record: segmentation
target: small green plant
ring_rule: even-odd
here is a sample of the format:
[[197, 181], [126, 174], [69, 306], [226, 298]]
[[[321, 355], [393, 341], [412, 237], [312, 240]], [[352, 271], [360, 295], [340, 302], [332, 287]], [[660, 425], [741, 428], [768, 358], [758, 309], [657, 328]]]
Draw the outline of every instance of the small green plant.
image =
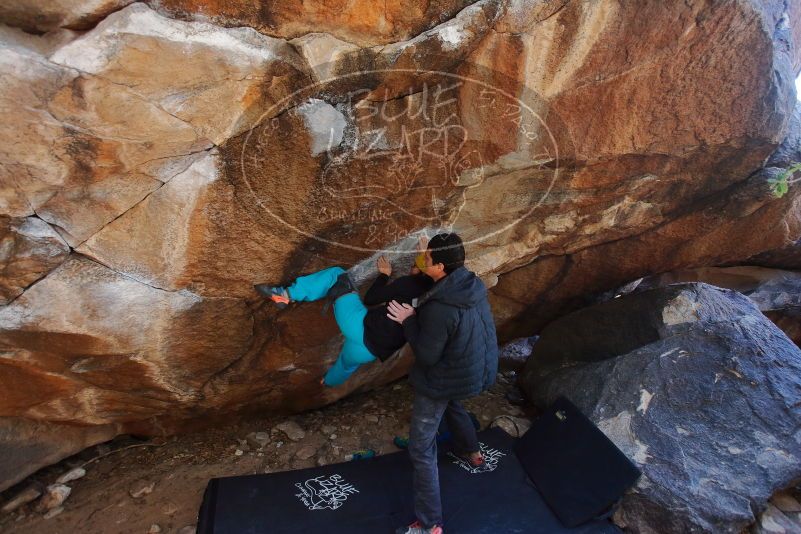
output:
[[775, 178], [769, 179], [768, 183], [774, 195], [779, 198], [783, 197], [789, 190], [789, 185], [797, 181], [801, 178], [791, 179], [794, 174], [801, 169], [801, 162], [797, 162], [786, 169], [782, 174]]

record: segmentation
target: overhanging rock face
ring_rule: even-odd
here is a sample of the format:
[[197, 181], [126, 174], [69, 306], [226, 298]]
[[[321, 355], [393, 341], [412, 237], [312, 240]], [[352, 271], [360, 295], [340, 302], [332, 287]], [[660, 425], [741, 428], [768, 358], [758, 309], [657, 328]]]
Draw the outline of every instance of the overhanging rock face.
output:
[[371, 387], [405, 373], [409, 357], [367, 367], [342, 388], [323, 392], [317, 382], [340, 348], [335, 324], [312, 304], [277, 313], [253, 293], [253, 282], [280, 282], [331, 264], [366, 267], [386, 248], [399, 269], [408, 266], [407, 236], [423, 229], [453, 228], [467, 239], [471, 267], [497, 288], [493, 297], [501, 332], [532, 334], [532, 307], [546, 302], [555, 311], [588, 292], [605, 290], [646, 274], [745, 258], [796, 240], [801, 232], [796, 214], [797, 189], [777, 200], [766, 183], [776, 170], [758, 171], [786, 136], [793, 108], [799, 13], [794, 3], [764, 1], [630, 4], [609, 1], [551, 2], [503, 0], [415, 2], [364, 2], [272, 3], [255, 10], [252, 3], [169, 0], [160, 2], [24, 3], [0, 11], [0, 95], [5, 124], [0, 134], [0, 213], [4, 218], [4, 268], [0, 376], [10, 394], [0, 400], [0, 415], [61, 424], [105, 425], [146, 434], [171, 431], [193, 421], [248, 409], [299, 410], [331, 402], [359, 387]]
[[801, 351], [742, 294], [701, 283], [671, 285], [625, 296], [571, 313], [553, 322], [542, 333], [520, 379], [528, 395], [544, 405], [563, 395], [571, 400], [642, 469], [643, 474], [635, 487], [624, 496], [615, 520], [637, 532], [717, 532], [738, 533], [755, 521], [755, 515], [766, 508], [769, 496], [801, 477]]

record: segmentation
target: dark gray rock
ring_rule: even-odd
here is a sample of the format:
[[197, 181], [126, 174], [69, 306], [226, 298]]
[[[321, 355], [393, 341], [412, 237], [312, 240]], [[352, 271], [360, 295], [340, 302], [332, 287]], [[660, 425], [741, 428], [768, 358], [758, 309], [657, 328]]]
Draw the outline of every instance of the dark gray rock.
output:
[[732, 266], [730, 267], [706, 267], [676, 270], [640, 279], [605, 294], [599, 301], [609, 300], [619, 295], [640, 292], [645, 290], [677, 283], [700, 282], [738, 291], [749, 297], [763, 313], [785, 332], [797, 345], [801, 346], [801, 272], [789, 271], [756, 266]]
[[619, 295], [641, 292], [650, 289], [678, 283], [700, 282], [723, 288], [739, 291], [756, 303], [760, 311], [778, 311], [790, 309], [801, 309], [801, 273], [758, 266], [745, 266], [706, 267], [676, 270], [640, 279], [615, 290], [609, 298]]
[[577, 311], [550, 324], [544, 331], [524, 369], [520, 383], [532, 400], [544, 406], [562, 394], [572, 401], [643, 470], [643, 476], [623, 500], [615, 519], [632, 532], [686, 533], [691, 532], [738, 533], [755, 521], [755, 515], [765, 509], [771, 494], [801, 477], [801, 351], [742, 294], [701, 283], [671, 285], [629, 295]]
[[517, 370], [521, 369], [532, 352], [534, 345], [540, 336], [531, 336], [533, 337], [520, 338], [510, 341], [501, 347], [499, 358], [499, 367], [504, 370]]

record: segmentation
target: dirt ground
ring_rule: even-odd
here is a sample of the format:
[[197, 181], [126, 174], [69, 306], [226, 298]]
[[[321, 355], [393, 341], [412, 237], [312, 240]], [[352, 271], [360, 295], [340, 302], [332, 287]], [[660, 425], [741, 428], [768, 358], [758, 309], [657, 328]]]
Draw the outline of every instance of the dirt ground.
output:
[[[42, 470], [0, 495], [0, 503], [4, 503], [16, 493], [31, 484], [51, 485], [62, 474], [89, 461], [85, 477], [66, 483], [72, 490], [60, 513], [48, 519], [38, 503], [32, 502], [13, 512], [0, 516], [0, 531], [15, 534], [70, 533], [174, 533], [187, 534], [193, 532], [203, 492], [210, 478], [281, 471], [344, 461], [348, 453], [370, 447], [380, 454], [396, 452], [393, 437], [407, 435], [412, 392], [405, 379], [374, 391], [355, 395], [327, 407], [294, 416], [253, 419], [196, 433], [148, 441], [123, 436], [109, 443], [93, 447], [56, 465]], [[525, 416], [521, 408], [507, 401], [507, 393], [515, 394], [514, 373], [509, 371], [499, 375], [498, 382], [487, 392], [465, 403], [478, 417], [483, 429], [501, 415]], [[276, 426], [288, 420], [295, 421], [306, 434], [295, 442]], [[268, 432], [271, 441], [261, 448], [254, 440], [253, 432]]]

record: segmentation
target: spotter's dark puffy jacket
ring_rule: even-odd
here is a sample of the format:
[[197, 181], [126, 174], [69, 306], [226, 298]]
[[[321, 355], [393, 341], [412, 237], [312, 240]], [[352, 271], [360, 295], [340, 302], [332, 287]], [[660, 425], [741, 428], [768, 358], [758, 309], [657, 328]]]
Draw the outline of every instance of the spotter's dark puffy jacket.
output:
[[497, 372], [499, 352], [495, 327], [487, 296], [486, 286], [475, 274], [464, 267], [460, 267], [436, 283], [432, 289], [419, 300], [416, 313], [403, 322], [404, 333], [415, 355], [415, 361], [409, 376], [410, 381], [415, 390], [431, 398], [438, 399], [460, 400], [477, 395], [494, 383]]

